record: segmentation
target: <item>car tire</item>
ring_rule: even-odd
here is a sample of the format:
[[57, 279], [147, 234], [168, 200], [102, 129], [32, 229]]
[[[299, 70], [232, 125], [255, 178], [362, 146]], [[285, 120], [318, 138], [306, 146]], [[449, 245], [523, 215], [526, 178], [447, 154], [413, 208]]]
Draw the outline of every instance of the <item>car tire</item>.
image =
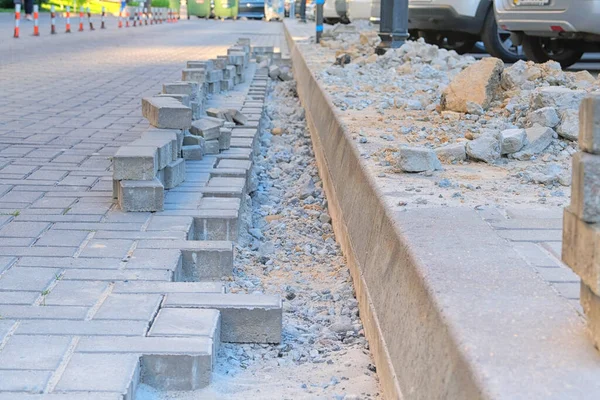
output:
[[552, 60], [560, 63], [562, 68], [566, 68], [574, 64], [580, 60], [584, 52], [582, 51], [564, 46], [558, 52], [554, 51], [548, 51], [547, 47], [551, 39], [537, 37], [525, 35], [522, 44], [524, 53], [527, 59], [539, 63], [544, 63], [550, 60]]
[[525, 58], [518, 46], [511, 50], [506, 47], [513, 44], [510, 40], [510, 33], [505, 31], [504, 32], [499, 30], [492, 7], [488, 12], [484, 23], [481, 38], [485, 46], [486, 51], [492, 56], [502, 60], [505, 62], [512, 63]]

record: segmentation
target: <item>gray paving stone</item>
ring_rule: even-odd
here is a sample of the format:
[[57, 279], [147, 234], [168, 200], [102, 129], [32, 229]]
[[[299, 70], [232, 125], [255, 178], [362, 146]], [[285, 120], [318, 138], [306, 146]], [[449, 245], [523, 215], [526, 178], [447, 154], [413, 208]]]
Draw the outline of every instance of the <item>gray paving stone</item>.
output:
[[123, 211], [137, 212], [142, 211], [162, 211], [164, 202], [164, 186], [156, 178], [151, 181], [120, 181], [119, 198], [119, 205]]
[[50, 229], [43, 234], [41, 238], [36, 241], [35, 246], [55, 246], [78, 247], [85, 240], [89, 233], [90, 232], [84, 231], [62, 231], [58, 232], [54, 230]]
[[150, 221], [147, 227], [147, 231], [182, 231], [187, 233], [190, 238], [194, 237], [193, 232], [193, 227], [194, 219], [190, 216], [178, 216], [168, 215], [170, 216], [154, 215]]
[[181, 268], [182, 262], [182, 258], [181, 251], [177, 249], [151, 249], [147, 248], [145, 249], [137, 248], [128, 260], [126, 266], [127, 269], [147, 269], [168, 270], [173, 271]]
[[[0, 305], [0, 315], [7, 319], [38, 320], [42, 319], [45, 320], [59, 319], [68, 320], [83, 320], [88, 312], [88, 307], [78, 306], [63, 306], [45, 305], [42, 301], [42, 304], [33, 306], [25, 305]], [[37, 294], [41, 296], [41, 292]]]
[[[165, 168], [167, 164], [173, 160], [173, 143], [171, 139], [167, 137], [159, 138], [142, 137], [142, 138], [135, 140], [127, 145], [127, 147], [148, 147], [157, 149], [157, 156], [158, 170]], [[136, 178], [128, 178], [134, 180]]]
[[183, 145], [182, 148], [182, 155], [185, 160], [201, 160], [203, 157], [204, 151], [204, 147], [200, 145]]
[[13, 221], [3, 226], [0, 230], [0, 237], [19, 237], [36, 238], [45, 230], [51, 225], [45, 222], [21, 222]]
[[128, 399], [133, 397], [139, 375], [139, 356], [134, 354], [89, 354], [75, 353], [71, 358], [64, 372], [54, 391], [80, 391], [85, 390], [109, 392], [116, 392], [124, 395]]
[[192, 121], [192, 110], [174, 99], [166, 97], [162, 98], [152, 97], [146, 97], [142, 99], [142, 115], [147, 118], [151, 125], [163, 129], [189, 129]]
[[80, 252], [80, 257], [85, 258], [121, 258], [125, 257], [134, 242], [132, 240], [110, 239], [92, 239], [87, 244], [85, 248]]
[[224, 293], [224, 285], [219, 282], [156, 282], [134, 281], [132, 282], [117, 282], [113, 289], [113, 293], [146, 293], [150, 294], [155, 293], [159, 294], [174, 293]]
[[113, 179], [118, 180], [153, 180], [159, 168], [158, 147], [142, 146], [125, 146], [120, 148], [113, 157]]
[[54, 393], [44, 394], [14, 393], [16, 392], [8, 393], [0, 393], [0, 400], [83, 400], [81, 399], [90, 400], [123, 400], [123, 395], [116, 393], [112, 393], [92, 392], [87, 391], [83, 392]]
[[540, 242], [557, 241], [561, 241], [562, 237], [562, 231], [558, 229], [552, 230], [528, 230], [524, 229], [522, 230], [497, 230], [498, 235], [509, 240], [519, 242]]
[[121, 281], [132, 281], [136, 280], [149, 281], [167, 281], [173, 279], [173, 270], [166, 270], [132, 269], [118, 270], [91, 269], [69, 269], [63, 274], [62, 280], [85, 281], [91, 280], [98, 281], [114, 282]]
[[573, 271], [566, 267], [559, 267], [555, 268], [536, 268], [536, 270], [541, 277], [546, 281], [551, 283], [562, 282], [572, 282], [579, 283], [580, 279]]
[[[0, 368], [5, 369], [28, 370], [55, 370], [59, 365], [71, 342], [71, 338], [67, 336], [12, 336], [0, 352]], [[27, 351], [22, 350], [27, 349]]]
[[148, 334], [149, 337], [178, 337], [201, 336], [219, 340], [220, 320], [220, 316], [219, 311], [212, 309], [172, 308], [162, 308], [158, 313], [152, 324]]
[[104, 302], [96, 314], [92, 319], [99, 320], [105, 319], [112, 320], [134, 320], [151, 321], [153, 317], [156, 313], [162, 300], [162, 296], [154, 294], [111, 294]]
[[185, 179], [186, 174], [185, 161], [183, 158], [180, 158], [175, 161], [173, 161], [166, 166], [164, 170], [164, 175], [165, 181], [164, 185], [166, 189], [171, 189], [177, 186], [182, 183]]
[[52, 268], [40, 268], [22, 267], [14, 266], [4, 273], [0, 278], [0, 290], [16, 290], [33, 291], [39, 293], [46, 289], [51, 282], [55, 280], [60, 270]]
[[[99, 268], [106, 269], [116, 269], [121, 267], [121, 259], [113, 258], [83, 258], [61, 257], [21, 257], [17, 265], [25, 267], [42, 267], [65, 268], [67, 269], [72, 268], [91, 268], [95, 269]], [[54, 270], [57, 272], [60, 270]]]
[[77, 248], [71, 247], [0, 247], [0, 256], [31, 256], [54, 257], [58, 257], [73, 256], [77, 250]]
[[39, 296], [39, 293], [35, 292], [17, 291], [0, 291], [0, 305], [4, 304], [17, 305], [32, 305]]
[[42, 392], [51, 376], [52, 372], [48, 371], [18, 370], [0, 370], [0, 391], [19, 392]]
[[45, 298], [45, 305], [70, 306], [92, 306], [98, 302], [103, 292], [107, 289], [108, 285], [106, 282], [86, 281], [76, 281], [60, 280]]
[[0, 342], [2, 342], [13, 328], [15, 327], [16, 321], [0, 319]]
[[144, 321], [124, 320], [117, 321], [103, 320], [81, 321], [61, 320], [55, 318], [41, 324], [37, 321], [26, 320], [21, 322], [15, 334], [20, 335], [65, 335], [98, 336], [143, 336], [146, 332], [148, 323]]
[[163, 304], [165, 308], [174, 307], [216, 309], [221, 312], [221, 341], [228, 342], [280, 343], [281, 339], [282, 319], [282, 303], [279, 296], [250, 295], [242, 294], [202, 294], [175, 293], [167, 294]]

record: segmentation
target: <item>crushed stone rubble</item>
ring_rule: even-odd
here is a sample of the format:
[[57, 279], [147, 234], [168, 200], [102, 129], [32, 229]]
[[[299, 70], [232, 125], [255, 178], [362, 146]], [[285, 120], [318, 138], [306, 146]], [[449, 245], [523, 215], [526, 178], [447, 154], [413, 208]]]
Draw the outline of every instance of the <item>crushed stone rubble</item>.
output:
[[[318, 79], [331, 96], [332, 102], [345, 120], [365, 159], [370, 161], [376, 174], [381, 177], [407, 172], [420, 173], [438, 178], [435, 185], [426, 186], [439, 188], [437, 182], [444, 173], [453, 182], [450, 188], [461, 189], [454, 197], [464, 202], [469, 183], [456, 182], [452, 179], [457, 168], [477, 166], [480, 176], [478, 183], [470, 182], [478, 189], [522, 195], [518, 201], [546, 203], [549, 197], [561, 198], [551, 204], [561, 206], [568, 200], [572, 156], [577, 150], [579, 104], [586, 94], [600, 90], [600, 81], [587, 71], [565, 72], [556, 61], [539, 64], [522, 60], [508, 67], [500, 60], [490, 57], [479, 60], [427, 44], [421, 39], [406, 42], [401, 48], [391, 50], [380, 56], [373, 52], [379, 41], [374, 27], [361, 20], [360, 24], [338, 25], [324, 32], [321, 46], [304, 44], [305, 51]], [[495, 202], [495, 197], [475, 196], [472, 201]], [[436, 201], [446, 205], [451, 203], [444, 199]], [[496, 200], [506, 203], [507, 196]], [[524, 190], [523, 184], [533, 187]], [[496, 177], [488, 179], [485, 174]], [[322, 54], [329, 51], [327, 58]]]
[[[154, 393], [150, 387], [143, 387], [144, 399], [185, 399], [206, 398], [235, 399], [255, 397], [261, 399], [326, 399], [351, 400], [380, 398], [376, 371], [363, 330], [350, 274], [340, 249], [335, 240], [322, 183], [318, 174], [304, 112], [297, 97], [295, 81], [283, 81], [274, 75], [278, 82], [268, 96], [260, 134], [260, 152], [255, 158], [250, 188], [236, 252], [234, 275], [226, 284], [227, 291], [233, 293], [279, 293], [284, 299], [283, 340], [280, 345], [222, 343], [213, 382], [208, 388], [193, 392]], [[283, 66], [282, 71], [291, 72]]]

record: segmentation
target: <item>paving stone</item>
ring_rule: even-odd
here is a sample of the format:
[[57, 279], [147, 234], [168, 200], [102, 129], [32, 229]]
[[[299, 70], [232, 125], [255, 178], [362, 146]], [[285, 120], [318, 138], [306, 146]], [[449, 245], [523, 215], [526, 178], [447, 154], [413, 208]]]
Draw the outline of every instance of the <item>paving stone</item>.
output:
[[126, 256], [134, 242], [131, 240], [107, 239], [91, 239], [80, 253], [80, 257], [85, 258], [122, 258]]
[[121, 181], [119, 190], [120, 194], [119, 199], [119, 204], [122, 210], [128, 212], [151, 211], [159, 211], [163, 209], [164, 193], [164, 186], [156, 179], [149, 181]]
[[[4, 304], [17, 305], [32, 305], [39, 296], [39, 293], [35, 292], [15, 291], [0, 291], [0, 305]], [[1, 334], [0, 339], [1, 341]]]
[[600, 155], [591, 154], [579, 152], [573, 155], [573, 176], [571, 196], [571, 203], [570, 210], [578, 216], [582, 220], [586, 222], [593, 223], [600, 222]]
[[200, 160], [203, 158], [204, 150], [203, 146], [197, 145], [183, 145], [182, 148], [182, 155], [185, 160]]
[[80, 391], [84, 390], [114, 392], [120, 393], [128, 399], [133, 397], [135, 392], [140, 370], [139, 360], [139, 356], [134, 354], [90, 354], [74, 353], [71, 358], [55, 389], [57, 391]]
[[172, 230], [183, 231], [190, 234], [188, 235], [193, 238], [193, 218], [190, 216], [186, 216], [162, 215], [154, 215], [147, 226], [147, 231], [168, 231]]
[[182, 264], [182, 259], [181, 252], [176, 249], [142, 249], [137, 248], [132, 254], [127, 263], [127, 269], [153, 269], [174, 271], [181, 268]]
[[199, 281], [204, 280], [219, 279], [224, 276], [228, 276], [232, 274], [233, 266], [233, 246], [231, 242], [227, 241], [159, 241], [141, 240], [138, 245], [138, 249], [179, 249], [182, 253], [182, 280], [187, 281]]
[[[158, 170], [165, 168], [167, 164], [173, 160], [173, 143], [170, 137], [160, 138], [155, 138], [143, 137], [132, 142], [127, 145], [127, 147], [148, 147], [157, 149], [157, 158]], [[129, 179], [136, 180], [136, 178], [122, 178], [125, 179]]]
[[513, 246], [518, 253], [527, 261], [532, 265], [538, 267], [560, 267], [561, 263], [558, 259], [554, 257], [536, 243], [524, 242], [520, 242], [518, 243], [514, 243]]
[[35, 238], [39, 236], [45, 230], [51, 225], [45, 222], [21, 222], [13, 221], [3, 226], [0, 230], [0, 237], [6, 238], [11, 237], [20, 238], [24, 237], [29, 238]]
[[206, 69], [202, 68], [187, 68], [182, 70], [182, 81], [188, 81], [195, 82], [199, 84], [204, 84], [206, 81], [206, 77], [207, 73]]
[[238, 186], [211, 186], [209, 187], [204, 187], [199, 189], [198, 192], [202, 194], [205, 197], [210, 197], [221, 198], [219, 197], [228, 198], [235, 198], [240, 199], [244, 196], [243, 188]]
[[220, 129], [223, 125], [224, 121], [217, 118], [207, 117], [203, 117], [193, 122], [191, 127], [190, 132], [195, 135], [204, 137], [205, 140], [210, 141], [208, 140], [218, 139], [220, 134]]
[[[0, 315], [7, 319], [48, 320], [56, 319], [71, 320], [83, 320], [88, 312], [88, 307], [80, 306], [61, 306], [47, 305], [42, 301], [41, 305], [30, 306], [28, 305], [0, 305]], [[41, 297], [41, 292], [37, 294]]]
[[116, 180], [153, 180], [158, 170], [158, 149], [154, 147], [125, 146], [120, 148], [113, 157], [113, 178]]
[[186, 175], [185, 160], [182, 158], [180, 158], [168, 164], [165, 168], [165, 183], [164, 185], [166, 189], [171, 189], [175, 187], [184, 182]]
[[219, 149], [222, 150], [226, 150], [230, 148], [232, 133], [231, 129], [227, 128], [221, 128], [220, 130], [219, 143]]
[[123, 270], [89, 269], [88, 269], [69, 269], [63, 274], [62, 280], [85, 281], [91, 280], [98, 281], [105, 281], [110, 282], [139, 280], [148, 281], [167, 281], [173, 279], [173, 270], [167, 270], [129, 269]]
[[179, 138], [183, 134], [180, 130], [168, 129], [160, 129], [152, 127], [147, 131], [142, 134], [142, 138], [153, 140], [154, 139], [167, 139], [171, 140], [171, 146], [172, 150], [171, 161], [176, 160], [179, 156], [180, 151]]
[[184, 105], [188, 107], [190, 107], [190, 96], [183, 94], [156, 94], [158, 95], [154, 95], [154, 97], [168, 97], [176, 99], [178, 101]]
[[84, 392], [52, 393], [48, 394], [40, 394], [18, 393], [13, 392], [11, 393], [0, 393], [0, 400], [83, 400], [81, 399], [90, 400], [123, 400], [123, 395], [116, 393], [107, 393], [86, 391]]
[[[12, 336], [0, 352], [0, 365], [2, 369], [31, 370], [55, 370], [59, 365], [71, 342], [71, 338], [67, 336], [50, 336], [46, 337], [42, 336]], [[27, 352], [22, 350], [27, 348]]]
[[200, 294], [175, 293], [166, 295], [163, 307], [168, 308], [173, 307], [215, 309], [221, 311], [221, 341], [226, 342], [280, 343], [281, 339], [282, 319], [282, 304], [279, 296], [272, 296], [237, 294]]
[[142, 99], [142, 115], [147, 118], [151, 125], [163, 129], [189, 129], [192, 121], [192, 110], [178, 102], [177, 100], [170, 98], [146, 97]]
[[153, 282], [135, 281], [133, 282], [116, 282], [112, 293], [156, 293], [160, 294], [173, 293], [224, 293], [224, 287], [222, 283], [218, 282]]
[[[52, 373], [51, 371], [16, 370], [0, 370], [0, 391], [19, 392], [35, 392], [39, 393], [43, 391]], [[10, 400], [14, 399], [12, 396]]]
[[[121, 260], [116, 258], [89, 258], [87, 259], [83, 258], [61, 257], [21, 257], [17, 265], [25, 267], [39, 267], [74, 268], [91, 268], [116, 269], [121, 266]], [[55, 275], [60, 271], [55, 268]], [[47, 271], [47, 268], [42, 269]]]
[[78, 247], [86, 238], [90, 233], [86, 231], [57, 231], [50, 229], [43, 234], [41, 238], [36, 241], [35, 246], [55, 246]]
[[107, 336], [141, 336], [145, 335], [148, 323], [144, 321], [124, 320], [117, 321], [103, 320], [82, 321], [66, 320], [61, 320], [56, 318], [46, 321], [42, 324], [37, 321], [26, 320], [22, 321], [15, 333], [17, 335], [56, 335]]
[[561, 241], [562, 236], [562, 232], [558, 229], [538, 230], [531, 230], [524, 229], [520, 230], [500, 230], [496, 231], [498, 235], [509, 240], [514, 241], [539, 242], [556, 241]]
[[163, 93], [168, 94], [182, 94], [191, 96], [193, 99], [198, 93], [199, 89], [199, 85], [197, 82], [183, 81], [174, 82], [168, 83], [163, 84]]
[[134, 240], [145, 239], [187, 239], [187, 234], [183, 232], [171, 231], [133, 232], [126, 232], [104, 231], [97, 231], [94, 236], [95, 238], [100, 239], [130, 239]]
[[104, 302], [96, 314], [92, 319], [99, 320], [105, 319], [112, 320], [136, 320], [151, 321], [158, 309], [163, 297], [159, 295], [143, 294], [111, 294]]
[[47, 288], [50, 283], [55, 280], [60, 270], [53, 268], [36, 268], [14, 266], [0, 276], [0, 290], [17, 290], [32, 291], [40, 293]]
[[208, 154], [218, 154], [220, 151], [219, 142], [218, 138], [214, 140], [207, 140], [205, 143], [205, 153]]
[[600, 96], [597, 94], [587, 94], [580, 104], [580, 129], [578, 143], [580, 148], [587, 153], [600, 154]]
[[92, 306], [96, 304], [105, 290], [106, 290], [108, 286], [107, 282], [84, 281], [74, 281], [60, 280], [47, 296], [45, 296], [45, 305], [70, 306]]

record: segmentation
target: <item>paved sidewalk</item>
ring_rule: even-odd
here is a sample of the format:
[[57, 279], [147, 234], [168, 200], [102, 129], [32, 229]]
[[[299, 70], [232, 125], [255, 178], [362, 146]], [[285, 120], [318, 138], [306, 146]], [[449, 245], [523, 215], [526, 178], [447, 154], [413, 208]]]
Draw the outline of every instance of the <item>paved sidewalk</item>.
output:
[[[112, 202], [112, 176], [109, 159], [118, 147], [138, 138], [149, 125], [141, 116], [141, 98], [159, 92], [163, 82], [179, 80], [186, 60], [213, 58], [221, 54], [241, 36], [250, 38], [253, 45], [280, 45], [283, 41], [280, 24], [241, 21], [233, 22], [194, 21], [145, 28], [126, 32], [106, 32], [90, 38], [97, 33], [23, 40], [19, 46], [0, 40], [0, 102], [3, 112], [0, 116], [0, 398], [23, 398], [12, 392], [48, 393], [54, 391], [74, 392], [75, 398], [92, 398], [77, 391], [93, 390], [106, 393], [96, 398], [118, 398], [133, 379], [138, 359], [125, 351], [158, 346], [148, 338], [143, 344], [131, 342], [130, 337], [144, 335], [165, 293], [173, 289], [163, 282], [172, 280], [180, 250], [165, 250], [165, 240], [185, 240], [191, 218], [184, 218], [188, 224], [147, 213], [122, 213]], [[177, 291], [219, 293], [222, 289], [219, 283], [190, 283], [188, 287], [179, 285]], [[174, 346], [212, 353], [204, 339], [198, 338]], [[200, 163], [190, 163], [189, 171], [199, 176], [217, 160], [208, 158]], [[187, 191], [196, 192], [200, 182], [190, 182]], [[244, 100], [239, 93], [231, 96], [232, 101]], [[186, 185], [178, 190], [180, 195], [186, 195]], [[110, 354], [101, 351], [110, 347]]]

